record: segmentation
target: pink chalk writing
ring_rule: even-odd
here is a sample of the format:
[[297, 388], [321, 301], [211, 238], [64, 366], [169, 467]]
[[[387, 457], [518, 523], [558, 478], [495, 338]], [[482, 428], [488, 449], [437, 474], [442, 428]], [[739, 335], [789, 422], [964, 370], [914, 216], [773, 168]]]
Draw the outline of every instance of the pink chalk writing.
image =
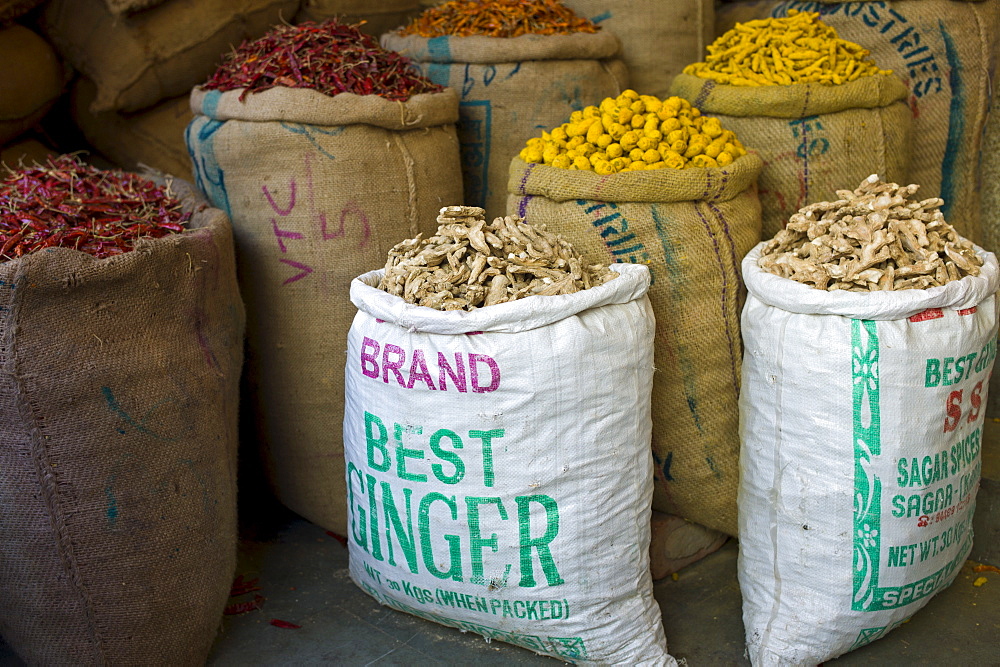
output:
[[370, 225], [366, 214], [360, 208], [357, 203], [352, 200], [345, 205], [340, 214], [338, 230], [332, 232], [328, 231], [327, 222], [325, 215], [321, 214], [321, 230], [323, 239], [327, 240], [344, 237], [346, 233], [345, 226], [348, 217], [354, 217], [360, 224], [362, 228], [362, 238], [358, 245], [359, 249], [366, 246], [371, 234]]
[[423, 350], [418, 348], [409, 352], [400, 346], [390, 343], [381, 344], [377, 341], [366, 336], [363, 340], [360, 352], [361, 371], [364, 376], [390, 384], [390, 381], [406, 389], [419, 389], [449, 391], [449, 380], [453, 390], [463, 393], [483, 393], [495, 391], [499, 388], [501, 374], [499, 366], [493, 358], [485, 354], [454, 352], [452, 361], [444, 352], [438, 352], [436, 359], [437, 382]]
[[273, 217], [271, 221], [274, 233], [277, 239], [280, 250], [282, 253], [286, 253], [287, 249], [282, 239], [287, 239], [296, 240], [304, 238], [303, 234], [286, 230], [283, 230], [278, 227], [277, 222]]
[[266, 185], [260, 186], [265, 197], [272, 208], [279, 216], [284, 217], [290, 214], [296, 203], [296, 184], [294, 180], [291, 180], [289, 185], [290, 193], [290, 201], [287, 209], [283, 209], [277, 205], [271, 194], [268, 190]]
[[300, 273], [284, 280], [282, 284], [285, 285], [298, 281], [313, 272], [313, 269], [307, 265], [284, 258], [279, 258], [279, 261], [283, 263], [291, 266], [300, 270]]

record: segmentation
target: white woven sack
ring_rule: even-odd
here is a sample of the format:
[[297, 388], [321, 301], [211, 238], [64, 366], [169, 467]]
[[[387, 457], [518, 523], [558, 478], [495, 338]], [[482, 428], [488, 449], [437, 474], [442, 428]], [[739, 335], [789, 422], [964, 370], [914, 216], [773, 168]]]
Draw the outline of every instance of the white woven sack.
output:
[[652, 381], [654, 317], [647, 296], [649, 269], [639, 265], [613, 265], [620, 275], [607, 284], [570, 295], [534, 297], [474, 310], [445, 312], [411, 304], [376, 288], [383, 271], [370, 272], [352, 281], [351, 300], [360, 309], [349, 331], [344, 434], [349, 499], [350, 571], [355, 583], [386, 606], [580, 664], [677, 664], [667, 653], [659, 608], [653, 597], [648, 557], [652, 485], [650, 394]]
[[748, 653], [753, 665], [815, 665], [875, 640], [907, 620], [954, 579], [972, 546], [972, 520], [980, 474], [980, 451], [988, 381], [996, 354], [998, 269], [995, 255], [976, 248], [986, 263], [980, 275], [925, 290], [864, 293], [823, 291], [762, 271], [757, 265], [761, 243], [743, 259], [742, 269], [749, 293], [742, 317], [745, 350], [740, 408], [742, 449], [739, 500], [740, 553], [739, 570]]

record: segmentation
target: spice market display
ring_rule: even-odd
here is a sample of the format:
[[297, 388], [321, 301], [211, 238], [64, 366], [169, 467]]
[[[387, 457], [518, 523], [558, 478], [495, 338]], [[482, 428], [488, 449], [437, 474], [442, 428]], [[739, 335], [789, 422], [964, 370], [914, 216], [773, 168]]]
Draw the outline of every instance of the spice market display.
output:
[[206, 89], [224, 91], [242, 89], [241, 102], [247, 95], [280, 86], [291, 88], [309, 88], [330, 96], [347, 92], [359, 95], [378, 95], [387, 99], [405, 101], [415, 94], [441, 92], [441, 87], [416, 74], [409, 60], [395, 52], [380, 48], [376, 39], [360, 31], [358, 27], [332, 19], [318, 24], [307, 22], [295, 26], [285, 25], [277, 26], [259, 39], [242, 43], [201, 87]]
[[192, 213], [182, 211], [180, 202], [171, 195], [169, 182], [159, 185], [138, 175], [115, 170], [104, 171], [84, 163], [76, 156], [64, 155], [48, 161], [45, 166], [25, 167], [11, 171], [0, 183], [0, 259], [9, 260], [50, 247], [73, 248], [101, 259], [133, 250], [137, 240], [156, 238], [183, 231]]
[[746, 154], [746, 150], [732, 131], [723, 129], [718, 119], [703, 117], [698, 109], [682, 98], [672, 97], [663, 100], [628, 89], [616, 98], [606, 98], [597, 106], [588, 106], [571, 114], [569, 121], [537, 138], [529, 139], [519, 155], [524, 162], [546, 164], [557, 168], [590, 171], [603, 175], [621, 172], [669, 168], [677, 169], [723, 167], [732, 163], [734, 159]]
[[[0, 154], [0, 492], [13, 510], [0, 514], [0, 663], [151, 664], [171, 654], [183, 662], [295, 664], [318, 654], [335, 663], [517, 660], [521, 649], [574, 664], [821, 664], [853, 651], [862, 662], [995, 660], [993, 587], [1000, 564], [1000, 374], [991, 372], [1000, 343], [1000, 216], [993, 210], [1000, 51], [1000, 0], [0, 0]], [[709, 598], [733, 643], [700, 622]], [[309, 609], [308, 599], [347, 599], [345, 604]], [[293, 573], [278, 553], [311, 565]], [[685, 567], [702, 568], [694, 595]]]
[[425, 239], [418, 237], [404, 241], [390, 250], [380, 288], [411, 303], [441, 310], [468, 310], [513, 301], [524, 297], [569, 294], [600, 285], [615, 278], [616, 274], [603, 265], [587, 265], [570, 244], [560, 237], [533, 226], [516, 217], [506, 216], [486, 223], [483, 209], [477, 207], [450, 206], [442, 208], [437, 220], [440, 224], [435, 235]]
[[863, 77], [891, 74], [891, 70], [880, 70], [869, 57], [871, 52], [859, 45], [839, 38], [835, 29], [819, 21], [820, 13], [789, 10], [787, 18], [768, 18], [739, 23], [707, 47], [708, 54], [703, 62], [693, 63], [684, 69], [684, 73], [734, 86], [764, 86], [815, 83], [837, 85]]

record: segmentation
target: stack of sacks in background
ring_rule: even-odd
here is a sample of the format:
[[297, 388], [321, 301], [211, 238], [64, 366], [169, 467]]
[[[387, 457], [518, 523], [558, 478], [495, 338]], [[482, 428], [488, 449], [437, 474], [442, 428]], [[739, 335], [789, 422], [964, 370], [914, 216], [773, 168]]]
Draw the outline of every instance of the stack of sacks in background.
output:
[[534, 1], [493, 0], [480, 4], [459, 0], [428, 9], [404, 29], [383, 35], [382, 45], [410, 57], [433, 82], [451, 87], [461, 95], [459, 130], [464, 184], [464, 203], [485, 208], [490, 219], [505, 211], [507, 170], [510, 158], [522, 148], [526, 140], [542, 129], [556, 125], [591, 101], [618, 94], [627, 86], [627, 67], [615, 56], [619, 51], [618, 37], [565, 8]]
[[0, 3], [0, 145], [3, 149], [0, 160], [16, 165], [23, 156], [44, 157], [45, 147], [36, 140], [25, 136], [25, 132], [37, 124], [55, 103], [69, 78], [69, 70], [63, 66], [53, 48], [38, 34], [24, 25], [12, 23], [39, 3], [35, 1], [6, 0]]
[[[997, 26], [1000, 21], [1000, 3], [957, 0], [892, 0], [873, 2], [783, 2], [726, 3], [720, 14], [730, 14], [729, 5], [753, 5], [755, 17], [786, 16], [790, 10], [814, 11], [843, 38], [864, 45], [881, 68], [891, 69], [906, 83], [912, 119], [911, 160], [905, 179], [870, 168], [891, 180], [920, 184], [923, 197], [939, 196], [945, 201], [943, 213], [960, 234], [994, 252], [1000, 249], [1000, 228], [989, 204], [997, 191], [988, 175], [998, 173], [991, 152], [984, 150], [984, 137], [995, 142], [986, 128], [997, 56]], [[989, 416], [1000, 417], [1000, 375], [992, 382]], [[751, 18], [741, 10], [741, 21]]]
[[109, 160], [133, 170], [141, 164], [191, 179], [190, 164], [183, 141], [183, 129], [191, 117], [186, 108], [187, 93], [214, 70], [222, 55], [243, 40], [263, 34], [272, 24], [294, 17], [299, 0], [136, 0], [51, 0], [42, 9], [39, 21], [42, 30], [65, 60], [81, 73], [72, 95], [72, 116], [87, 141]]
[[911, 112], [906, 104], [908, 89], [899, 77], [869, 60], [863, 46], [842, 39], [813, 13], [792, 11], [787, 18], [762, 20], [739, 24], [710, 44], [705, 61], [692, 64], [673, 81], [672, 92], [700, 107], [706, 114], [717, 116], [760, 155], [766, 163], [759, 181], [765, 237], [773, 236], [797, 209], [816, 198], [830, 199], [843, 182], [858, 182], [874, 171], [894, 180], [905, 181], [909, 172]]
[[532, 139], [510, 166], [508, 212], [562, 235], [584, 254], [598, 261], [648, 264], [652, 277], [649, 295], [656, 317], [652, 447], [656, 468], [653, 508], [731, 535], [737, 532], [736, 495], [739, 470], [738, 401], [742, 353], [739, 319], [745, 296], [739, 273], [740, 260], [761, 239], [761, 208], [755, 185], [763, 164], [757, 154], [748, 154], [740, 142], [746, 140], [679, 97], [662, 100], [629, 90], [571, 115], [568, 122]]
[[[724, 2], [718, 13], [720, 18], [732, 17], [719, 25], [724, 28], [730, 19], [745, 21], [770, 17], [786, 17], [792, 10], [818, 12], [823, 23], [835, 29], [840, 38], [863, 45], [879, 68], [892, 70], [907, 86], [906, 104], [910, 107], [912, 119], [911, 159], [907, 178], [881, 174], [891, 180], [919, 183], [923, 197], [940, 196], [945, 202], [944, 215], [962, 235], [995, 251], [1000, 232], [989, 228], [992, 222], [980, 218], [979, 169], [983, 136], [989, 110], [992, 73], [996, 65], [996, 26], [1000, 20], [1000, 3], [959, 0], [887, 0], [875, 2], [772, 2]], [[810, 200], [828, 196], [817, 192]]]
[[301, 8], [295, 18], [296, 24], [308, 21], [319, 23], [331, 19], [336, 19], [343, 23], [357, 24], [363, 21], [360, 29], [365, 33], [375, 37], [404, 25], [421, 11], [421, 3], [417, 0], [379, 0], [375, 2], [368, 0], [302, 0]]
[[[198, 187], [233, 219], [241, 290], [248, 312], [248, 356], [245, 376], [252, 400], [245, 413], [261, 446], [267, 478], [281, 503], [328, 530], [347, 535], [345, 473], [342, 440], [344, 413], [344, 358], [348, 330], [357, 310], [348, 299], [351, 279], [384, 263], [389, 249], [406, 237], [433, 233], [438, 209], [463, 197], [455, 123], [458, 117], [458, 95], [419, 76], [400, 55], [380, 48], [374, 39], [351, 26], [331, 22], [276, 27], [259, 40], [242, 45], [205, 84], [191, 91], [192, 121], [186, 131]], [[335, 53], [335, 59], [307, 59], [307, 53]], [[344, 89], [342, 81], [354, 81], [354, 87]]]
[[566, 5], [618, 37], [622, 44], [621, 57], [629, 71], [629, 85], [640, 93], [661, 97], [667, 97], [671, 80], [688, 64], [698, 59], [705, 48], [713, 39], [715, 4], [714, 0], [673, 0], [666, 2], [659, 0], [565, 0]]

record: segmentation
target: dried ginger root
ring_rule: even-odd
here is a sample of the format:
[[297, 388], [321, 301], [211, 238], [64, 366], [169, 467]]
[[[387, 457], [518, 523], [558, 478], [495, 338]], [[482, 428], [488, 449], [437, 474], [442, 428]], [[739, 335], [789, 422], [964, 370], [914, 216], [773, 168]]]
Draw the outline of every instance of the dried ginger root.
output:
[[448, 206], [439, 210], [437, 234], [427, 239], [418, 237], [402, 241], [389, 251], [385, 273], [378, 287], [411, 303], [441, 310], [469, 310], [536, 295], [570, 294], [602, 284], [618, 276], [604, 265], [588, 265], [563, 237], [526, 223], [517, 216], [499, 217], [487, 225], [482, 207]]
[[764, 270], [823, 290], [880, 291], [929, 288], [979, 273], [983, 263], [969, 240], [959, 235], [938, 209], [944, 203], [942, 199], [911, 200], [919, 185], [900, 186], [894, 183], [884, 183], [873, 173], [855, 191], [837, 190], [838, 201], [812, 203], [791, 216], [786, 228], [780, 231], [763, 248], [757, 265]]

